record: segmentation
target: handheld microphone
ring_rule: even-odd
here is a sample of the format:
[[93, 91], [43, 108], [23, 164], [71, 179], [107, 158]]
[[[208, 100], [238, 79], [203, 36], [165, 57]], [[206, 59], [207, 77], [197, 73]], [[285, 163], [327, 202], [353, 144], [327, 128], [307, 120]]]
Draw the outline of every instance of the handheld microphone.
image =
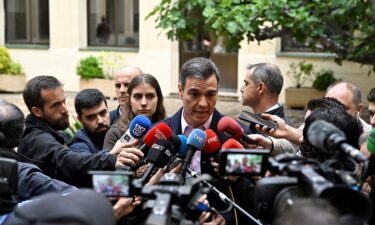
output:
[[[179, 145], [177, 153], [170, 159], [167, 165], [167, 170], [168, 172], [171, 168], [172, 169], [178, 165], [186, 155], [187, 151], [188, 151], [188, 147], [186, 141], [187, 143], [187, 138], [183, 135], [179, 135], [174, 137], [176, 137], [179, 139], [180, 145]], [[176, 145], [175, 148], [176, 150]], [[173, 142], [172, 143], [173, 145]]]
[[132, 141], [137, 140], [143, 136], [149, 129], [151, 126], [151, 122], [146, 116], [142, 115], [137, 115], [130, 123], [129, 127], [128, 129], [120, 139], [120, 142], [127, 143], [131, 142]]
[[181, 166], [180, 174], [184, 181], [186, 171], [191, 162], [192, 158], [194, 154], [198, 149], [202, 149], [205, 143], [206, 137], [207, 136], [205, 132], [203, 130], [199, 129], [193, 129], [193, 130], [187, 139], [188, 151], [183, 161], [182, 168]]
[[366, 160], [366, 158], [360, 151], [349, 144], [347, 142], [345, 135], [342, 131], [332, 124], [328, 122], [321, 120], [317, 120], [312, 123], [307, 132], [308, 139], [311, 144], [319, 149], [328, 153], [334, 153], [337, 149], [351, 157], [358, 162], [362, 162]]
[[156, 140], [161, 139], [165, 140], [169, 140], [172, 135], [172, 131], [168, 125], [166, 123], [162, 122], [161, 122], [149, 130], [149, 132], [144, 136], [143, 140], [144, 144], [140, 147], [140, 150], [145, 153], [155, 142]]
[[206, 140], [203, 148], [202, 151], [203, 152], [206, 154], [210, 154], [214, 153], [220, 149], [220, 142], [218, 137], [214, 131], [210, 129], [206, 129], [205, 131], [206, 135]]
[[238, 141], [232, 138], [229, 139], [225, 142], [224, 142], [222, 146], [222, 150], [229, 149], [245, 149]]
[[175, 150], [173, 146], [168, 140], [159, 139], [155, 141], [155, 142], [151, 147], [147, 156], [147, 160], [150, 164], [146, 171], [143, 175], [139, 180], [143, 186], [146, 182], [147, 182], [151, 176], [154, 169], [157, 168], [162, 168], [167, 165], [167, 164], [171, 157], [175, 154]]
[[246, 144], [256, 144], [256, 142], [250, 138], [245, 134], [244, 133], [243, 129], [235, 120], [228, 116], [225, 116], [219, 120], [217, 127], [220, 132], [225, 134], [237, 140], [241, 143]]

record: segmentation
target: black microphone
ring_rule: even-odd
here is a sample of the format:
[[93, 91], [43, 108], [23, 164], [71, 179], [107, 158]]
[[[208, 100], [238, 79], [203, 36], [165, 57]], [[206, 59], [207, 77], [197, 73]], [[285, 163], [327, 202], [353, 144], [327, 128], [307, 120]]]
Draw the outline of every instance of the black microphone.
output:
[[328, 122], [321, 120], [317, 120], [312, 123], [307, 132], [308, 139], [311, 144], [319, 149], [328, 153], [334, 153], [337, 149], [342, 152], [351, 157], [358, 162], [362, 162], [366, 160], [366, 158], [360, 151], [349, 144], [347, 142], [345, 135], [342, 131], [332, 124]]
[[159, 139], [155, 141], [155, 142], [151, 147], [147, 156], [147, 160], [150, 164], [146, 171], [143, 175], [139, 180], [143, 186], [146, 182], [147, 182], [151, 176], [154, 169], [157, 168], [162, 168], [167, 165], [167, 164], [171, 157], [175, 154], [175, 150], [173, 146], [169, 141], [161, 139]]
[[188, 150], [188, 151], [183, 161], [183, 163], [179, 174], [182, 176], [184, 182], [184, 180], [186, 171], [191, 162], [192, 158], [197, 150], [202, 149], [205, 143], [206, 138], [206, 134], [203, 130], [199, 129], [193, 129], [187, 140]]

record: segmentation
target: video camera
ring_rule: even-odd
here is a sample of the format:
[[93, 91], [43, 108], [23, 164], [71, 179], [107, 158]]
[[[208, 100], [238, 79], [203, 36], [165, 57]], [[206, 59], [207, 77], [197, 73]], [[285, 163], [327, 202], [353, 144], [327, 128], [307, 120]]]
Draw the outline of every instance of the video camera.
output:
[[18, 165], [16, 160], [9, 159], [5, 158], [0, 158], [0, 215], [6, 214], [10, 212], [11, 212], [17, 203], [18, 177]]
[[[299, 156], [290, 154], [281, 154], [274, 157], [268, 157], [267, 162], [263, 162], [266, 158], [263, 153], [262, 161], [259, 160], [259, 165], [262, 165], [261, 170], [266, 169], [276, 176], [262, 178], [257, 182], [255, 190], [255, 216], [261, 221], [265, 223], [271, 223], [276, 215], [283, 213], [289, 207], [293, 204], [293, 200], [300, 198], [322, 198], [327, 200], [339, 211], [341, 215], [351, 217], [358, 221], [367, 221], [371, 213], [371, 205], [367, 197], [360, 193], [360, 179], [351, 171], [346, 170], [342, 165], [345, 158], [337, 158], [321, 163], [315, 160], [303, 158]], [[222, 151], [220, 158], [221, 163], [220, 168], [228, 168], [228, 159], [233, 155], [237, 155], [242, 151], [241, 157], [253, 158], [260, 157], [259, 150], [241, 150], [239, 151]], [[244, 176], [255, 175], [252, 173], [238, 173], [237, 175]]]

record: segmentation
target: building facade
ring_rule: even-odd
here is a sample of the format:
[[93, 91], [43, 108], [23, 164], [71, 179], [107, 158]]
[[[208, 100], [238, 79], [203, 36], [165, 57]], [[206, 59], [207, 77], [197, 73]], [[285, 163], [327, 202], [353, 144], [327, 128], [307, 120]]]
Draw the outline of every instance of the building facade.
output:
[[[196, 56], [204, 56], [209, 57], [217, 63], [222, 73], [222, 80], [220, 87], [219, 94], [236, 98], [240, 97], [239, 89], [242, 85], [246, 72], [246, 66], [251, 63], [268, 62], [278, 65], [284, 74], [284, 89], [292, 86], [290, 79], [285, 75], [291, 62], [298, 62], [304, 60], [312, 63], [319, 68], [333, 69], [337, 78], [351, 82], [360, 87], [364, 97], [375, 84], [375, 74], [368, 75], [369, 67], [345, 61], [341, 67], [334, 63], [332, 55], [321, 53], [311, 53], [291, 48], [285, 48], [284, 43], [279, 39], [264, 41], [259, 44], [255, 42], [248, 43], [244, 40], [240, 49], [229, 53], [223, 52], [219, 46], [205, 46], [205, 38], [203, 34], [193, 42], [180, 42], [168, 40], [164, 31], [155, 28], [154, 18], [144, 20], [148, 13], [158, 4], [159, 0], [12, 0], [0, 0], [0, 44], [4, 44], [9, 50], [14, 61], [22, 64], [28, 79], [38, 75], [46, 74], [55, 76], [63, 82], [66, 90], [71, 91], [79, 91], [79, 78], [76, 74], [76, 66], [81, 58], [92, 55], [96, 56], [105, 51], [109, 52], [113, 51], [123, 56], [125, 65], [132, 65], [140, 67], [144, 72], [154, 75], [160, 82], [164, 95], [168, 95], [177, 92], [178, 74], [180, 66], [186, 59]], [[285, 101], [284, 90], [281, 95], [281, 102]], [[368, 104], [363, 97], [364, 105]]]

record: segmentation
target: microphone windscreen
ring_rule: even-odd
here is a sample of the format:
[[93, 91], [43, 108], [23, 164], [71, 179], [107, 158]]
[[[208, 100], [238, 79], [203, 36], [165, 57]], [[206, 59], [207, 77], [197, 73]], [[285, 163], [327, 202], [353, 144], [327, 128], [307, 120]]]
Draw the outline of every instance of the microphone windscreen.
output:
[[138, 115], [130, 122], [129, 129], [130, 133], [133, 137], [138, 139], [145, 135], [151, 126], [151, 122], [146, 116], [142, 115]]
[[375, 157], [375, 127], [373, 130], [372, 128], [370, 135], [368, 136], [367, 143], [367, 149], [373, 157], [374, 155]]
[[169, 140], [174, 147], [175, 149], [179, 149], [181, 144], [181, 142], [178, 136], [172, 133], [172, 134]]
[[179, 137], [177, 138], [179, 138], [181, 143], [179, 149], [178, 148], [178, 153], [181, 158], [185, 157], [188, 150], [187, 141], [187, 140], [186, 136], [185, 136], [181, 134], [177, 136]]
[[224, 142], [222, 146], [222, 150], [229, 149], [244, 149], [243, 145], [242, 145], [236, 140], [232, 138], [229, 139], [225, 142]]
[[211, 154], [219, 150], [220, 148], [220, 142], [218, 137], [214, 131], [210, 129], [206, 129], [205, 131], [206, 135], [206, 140], [203, 148], [202, 151], [207, 154]]
[[149, 147], [158, 139], [160, 139], [169, 140], [172, 134], [172, 131], [168, 125], [163, 122], [161, 122], [149, 130], [149, 131], [144, 137], [143, 142]]
[[327, 147], [327, 141], [326, 141], [331, 135], [336, 133], [337, 134], [345, 138], [345, 134], [334, 125], [330, 123], [323, 120], [317, 120], [313, 122], [312, 123], [308, 129], [307, 134], [307, 138], [310, 143], [314, 146], [318, 148], [323, 151], [330, 151]]
[[197, 149], [202, 149], [205, 143], [206, 138], [206, 134], [203, 130], [199, 129], [193, 129], [188, 138], [187, 139], [187, 144], [196, 148]]
[[171, 157], [175, 154], [175, 150], [172, 144], [167, 140], [159, 139], [155, 141], [155, 142], [151, 147], [147, 156], [147, 161], [153, 163], [156, 167], [161, 168], [167, 165], [168, 162]]
[[235, 120], [228, 116], [223, 116], [219, 121], [217, 127], [219, 131], [220, 132], [232, 137], [233, 138], [238, 139], [236, 138], [241, 138], [243, 134], [243, 130], [241, 127]]

